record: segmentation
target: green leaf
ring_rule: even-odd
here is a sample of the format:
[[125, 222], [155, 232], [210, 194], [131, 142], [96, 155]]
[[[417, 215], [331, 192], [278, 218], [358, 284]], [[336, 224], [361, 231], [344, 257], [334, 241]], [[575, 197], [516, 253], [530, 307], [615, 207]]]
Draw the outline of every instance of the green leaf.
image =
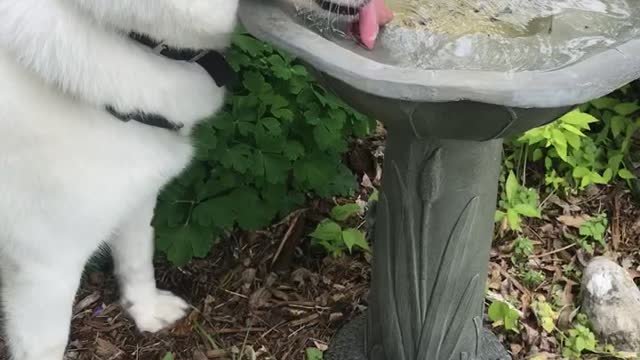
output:
[[267, 117], [260, 120], [259, 124], [263, 126], [269, 135], [274, 136], [280, 135], [282, 132], [281, 125], [279, 121], [275, 118], [269, 117]]
[[277, 118], [288, 122], [293, 121], [295, 116], [293, 112], [289, 109], [283, 108], [280, 109], [273, 110], [270, 112], [274, 115], [273, 116]]
[[619, 136], [625, 128], [627, 120], [625, 117], [621, 116], [615, 116], [610, 119], [611, 125], [611, 130], [614, 136]]
[[277, 214], [277, 210], [268, 205], [271, 205], [261, 199], [256, 189], [248, 187], [242, 187], [233, 191], [228, 195], [229, 199], [233, 204], [230, 208], [235, 214], [237, 222], [241, 229], [252, 231], [257, 230], [267, 225], [273, 218]]
[[232, 168], [241, 173], [244, 173], [253, 165], [251, 159], [252, 161], [253, 154], [251, 150], [248, 145], [244, 144], [239, 144], [228, 149], [222, 154], [221, 161], [222, 165], [227, 168]]
[[[162, 248], [166, 249], [168, 260], [178, 266], [185, 265], [195, 255], [194, 248], [197, 250], [198, 254], [202, 254], [202, 250], [206, 247], [210, 247], [212, 243], [213, 239], [211, 231], [203, 227], [189, 225], [171, 229], [164, 229], [158, 233], [158, 240]], [[205, 244], [208, 242], [211, 244]]]
[[313, 188], [320, 192], [326, 190], [331, 178], [331, 174], [335, 174], [336, 170], [335, 162], [328, 157], [320, 154], [314, 154], [314, 155], [303, 157], [297, 160], [294, 164], [294, 176], [296, 180], [306, 186]]
[[565, 133], [565, 137], [568, 144], [574, 149], [580, 149], [581, 143], [581, 137], [572, 133]]
[[573, 125], [579, 129], [587, 129], [589, 128], [588, 124], [600, 121], [593, 116], [589, 114], [581, 112], [578, 110], [573, 110], [560, 118], [559, 121]]
[[618, 171], [618, 176], [623, 179], [627, 180], [636, 178], [637, 177], [628, 170], [623, 168]]
[[529, 204], [516, 204], [513, 209], [518, 213], [525, 216], [530, 217], [534, 217], [538, 218], [542, 215], [541, 214], [539, 209]]
[[245, 73], [243, 77], [243, 85], [250, 91], [254, 93], [258, 94], [262, 92], [266, 89], [266, 83], [263, 75], [257, 72], [251, 71]]
[[236, 34], [233, 39], [234, 44], [244, 51], [248, 53], [252, 56], [255, 57], [263, 53], [264, 44], [263, 43], [248, 35], [240, 34]]
[[298, 141], [292, 140], [287, 142], [284, 148], [284, 155], [290, 160], [294, 161], [298, 159], [304, 155], [305, 151], [304, 150], [304, 146]]
[[543, 153], [541, 149], [538, 148], [534, 150], [532, 156], [533, 161], [538, 161], [542, 159], [543, 157]]
[[330, 241], [334, 241], [342, 239], [342, 228], [338, 224], [330, 220], [326, 220], [317, 225], [316, 229], [309, 235], [313, 238], [321, 240]]
[[488, 314], [489, 318], [492, 322], [495, 322], [503, 320], [508, 310], [508, 306], [506, 303], [499, 301], [494, 301], [490, 306], [488, 310]]
[[265, 154], [264, 158], [265, 176], [268, 183], [275, 184], [284, 183], [288, 176], [291, 168], [291, 163], [286, 159], [282, 157], [277, 155]]
[[323, 360], [323, 352], [320, 350], [316, 348], [307, 348], [305, 352], [306, 356], [306, 360]]
[[228, 196], [222, 196], [205, 201], [196, 206], [193, 211], [192, 218], [195, 221], [200, 225], [204, 227], [208, 227], [215, 225], [221, 228], [230, 228], [234, 225], [236, 217], [231, 210], [235, 205], [233, 199]]
[[604, 97], [602, 98], [596, 99], [591, 101], [591, 104], [596, 108], [600, 110], [609, 109], [613, 109], [615, 105], [619, 104], [619, 100], [612, 98], [608, 97]]
[[506, 329], [511, 331], [518, 332], [518, 328], [519, 314], [516, 309], [512, 308], [509, 304], [502, 301], [495, 301], [489, 306], [488, 313], [489, 318], [494, 324], [494, 326], [502, 325]]
[[555, 329], [555, 324], [553, 318], [549, 317], [543, 317], [541, 320], [541, 325], [542, 327], [547, 333], [552, 334]]
[[309, 74], [305, 67], [301, 65], [294, 65], [291, 69], [294, 74], [301, 76], [309, 76]]
[[518, 189], [519, 189], [519, 185], [515, 174], [513, 171], [510, 171], [507, 179], [505, 185], [505, 190], [508, 202], [514, 201], [512, 200], [515, 199], [515, 195]]
[[507, 217], [508, 223], [511, 229], [514, 230], [521, 230], [519, 214], [513, 209], [507, 209]]
[[358, 204], [353, 203], [349, 204], [336, 206], [331, 210], [331, 216], [334, 220], [339, 221], [343, 221], [354, 215], [360, 213], [362, 209]]
[[169, 353], [166, 353], [162, 359], [163, 360], [174, 360], [174, 355], [172, 353], [168, 352]]
[[344, 119], [340, 117], [336, 116], [322, 119], [316, 126], [313, 132], [315, 140], [321, 150], [324, 150], [329, 148], [335, 146], [336, 142], [340, 141], [342, 138], [342, 129], [344, 125]]
[[574, 178], [579, 179], [589, 175], [591, 172], [590, 170], [584, 167], [579, 167], [581, 166], [574, 168], [573, 172], [572, 174]]
[[563, 122], [560, 126], [571, 133], [572, 133], [578, 136], [583, 137], [585, 136], [581, 131], [574, 126], [570, 124], [564, 123]]
[[366, 240], [364, 233], [359, 230], [350, 228], [342, 231], [342, 238], [350, 253], [354, 246], [365, 250], [369, 250], [369, 246]]
[[626, 103], [621, 103], [617, 105], [614, 107], [614, 111], [620, 115], [624, 116], [628, 116], [631, 115], [639, 110], [640, 110], [640, 106], [635, 102], [628, 102]]

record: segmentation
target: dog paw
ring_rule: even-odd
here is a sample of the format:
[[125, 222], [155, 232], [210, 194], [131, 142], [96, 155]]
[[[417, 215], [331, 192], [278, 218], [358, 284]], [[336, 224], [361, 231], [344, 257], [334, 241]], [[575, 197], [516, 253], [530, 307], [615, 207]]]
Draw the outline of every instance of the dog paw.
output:
[[185, 316], [189, 306], [185, 301], [178, 297], [167, 291], [157, 290], [155, 296], [143, 300], [133, 301], [124, 301], [125, 305], [130, 315], [134, 320], [139, 330], [143, 332], [157, 332], [170, 326]]

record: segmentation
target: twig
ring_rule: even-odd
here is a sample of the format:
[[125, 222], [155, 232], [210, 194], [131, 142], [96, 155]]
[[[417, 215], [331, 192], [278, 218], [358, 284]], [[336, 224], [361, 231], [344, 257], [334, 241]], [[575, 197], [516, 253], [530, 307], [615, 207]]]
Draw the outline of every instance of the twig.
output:
[[278, 259], [287, 241], [288, 241], [292, 234], [294, 229], [300, 218], [302, 212], [298, 212], [295, 217], [294, 217], [281, 241], [277, 250], [272, 260], [271, 266], [273, 267]]
[[572, 243], [572, 244], [566, 246], [559, 249], [554, 250], [549, 252], [538, 255], [534, 255], [530, 257], [532, 258], [540, 258], [555, 254], [571, 248], [577, 245], [576, 243]]

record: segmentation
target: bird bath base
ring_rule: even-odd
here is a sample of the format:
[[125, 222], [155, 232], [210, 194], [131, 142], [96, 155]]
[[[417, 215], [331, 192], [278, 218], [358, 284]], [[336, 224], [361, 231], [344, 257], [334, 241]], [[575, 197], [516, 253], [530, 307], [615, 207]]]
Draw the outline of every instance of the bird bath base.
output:
[[[364, 335], [366, 331], [366, 316], [360, 316], [342, 328], [332, 341], [329, 350], [324, 354], [324, 358], [328, 360], [369, 360], [365, 354], [365, 342]], [[511, 358], [494, 334], [487, 330], [483, 330], [481, 337], [481, 344], [477, 360], [510, 360]]]
[[494, 360], [511, 359], [495, 336], [485, 329], [483, 320], [485, 291], [499, 179], [503, 138], [549, 122], [565, 112], [568, 108], [528, 109], [507, 107], [471, 102], [425, 103], [405, 102], [366, 94], [337, 79], [318, 73], [318, 78], [352, 106], [384, 122], [387, 132], [383, 181], [376, 213], [371, 288], [367, 315], [344, 327], [331, 344], [327, 359], [334, 360]]

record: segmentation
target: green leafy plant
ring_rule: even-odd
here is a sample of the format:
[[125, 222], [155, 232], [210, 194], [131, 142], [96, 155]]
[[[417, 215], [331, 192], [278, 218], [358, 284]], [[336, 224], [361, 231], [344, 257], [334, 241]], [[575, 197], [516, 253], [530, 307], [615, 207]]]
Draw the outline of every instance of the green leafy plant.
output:
[[545, 170], [545, 184], [552, 189], [568, 189], [575, 183], [579, 190], [593, 184], [607, 184], [616, 178], [627, 180], [635, 178], [624, 161], [629, 151], [633, 135], [640, 125], [633, 117], [640, 107], [636, 102], [626, 102], [609, 96], [594, 101], [570, 112], [550, 124], [530, 130], [515, 141], [513, 145], [524, 147], [528, 157], [534, 161], [543, 161]]
[[535, 288], [542, 284], [545, 279], [545, 275], [543, 272], [536, 270], [526, 270], [521, 273], [520, 276], [521, 279], [526, 286], [530, 288]]
[[578, 324], [573, 328], [568, 330], [566, 338], [565, 337], [562, 353], [564, 357], [572, 359], [582, 359], [582, 356], [585, 351], [592, 352], [596, 352], [597, 341], [592, 331], [586, 326]]
[[513, 230], [521, 230], [522, 217], [540, 217], [541, 215], [538, 205], [539, 200], [537, 192], [533, 189], [526, 188], [519, 183], [514, 172], [510, 171], [508, 176], [504, 184], [503, 189], [499, 203], [499, 209], [496, 213], [495, 218], [496, 221], [502, 221], [506, 220], [509, 227]]
[[554, 311], [552, 305], [548, 303], [544, 297], [540, 296], [537, 300], [532, 303], [532, 308], [540, 325], [547, 333], [552, 334], [556, 328], [555, 323], [558, 318], [558, 314]]
[[192, 258], [205, 256], [220, 235], [236, 226], [246, 230], [256, 230], [269, 224], [276, 217], [284, 214], [303, 203], [308, 196], [326, 197], [350, 194], [356, 185], [354, 176], [342, 161], [342, 156], [347, 150], [347, 139], [352, 136], [360, 137], [368, 134], [376, 125], [371, 120], [353, 111], [335, 96], [318, 85], [303, 66], [287, 55], [245, 34], [237, 34], [228, 55], [228, 60], [241, 77], [241, 81], [233, 88], [224, 108], [214, 117], [194, 130], [194, 141], [197, 145], [196, 160], [179, 178], [164, 189], [159, 198], [153, 222], [157, 236], [157, 249], [166, 254], [168, 259], [176, 265], [184, 264]]
[[166, 353], [163, 357], [162, 360], [174, 360], [174, 355], [171, 353], [170, 352]]
[[532, 240], [524, 236], [520, 236], [514, 240], [513, 246], [513, 250], [512, 263], [516, 264], [526, 260], [530, 256], [533, 254], [534, 248], [534, 244]]
[[606, 247], [605, 236], [608, 224], [608, 220], [605, 214], [598, 214], [598, 215], [589, 219], [582, 224], [579, 229], [579, 235], [565, 234], [566, 238], [576, 243], [589, 254], [593, 254], [595, 250], [595, 246], [600, 245], [604, 248]]
[[340, 223], [344, 223], [348, 219], [362, 211], [359, 205], [355, 204], [348, 204], [336, 206], [331, 210], [331, 219], [326, 219], [319, 223], [315, 229], [309, 236], [313, 239], [315, 244], [322, 246], [325, 250], [333, 256], [338, 257], [342, 256], [345, 250], [350, 253], [356, 248], [368, 251], [369, 246], [364, 232], [355, 228], [341, 225]]
[[579, 231], [580, 235], [587, 239], [591, 239], [597, 242], [604, 247], [606, 246], [605, 241], [605, 235], [607, 228], [608, 224], [608, 220], [605, 214], [602, 213], [586, 221], [580, 226]]
[[519, 321], [520, 315], [516, 308], [512, 305], [504, 301], [497, 300], [492, 302], [488, 310], [488, 317], [492, 322], [494, 327], [503, 326], [506, 330], [514, 332], [519, 334]]

